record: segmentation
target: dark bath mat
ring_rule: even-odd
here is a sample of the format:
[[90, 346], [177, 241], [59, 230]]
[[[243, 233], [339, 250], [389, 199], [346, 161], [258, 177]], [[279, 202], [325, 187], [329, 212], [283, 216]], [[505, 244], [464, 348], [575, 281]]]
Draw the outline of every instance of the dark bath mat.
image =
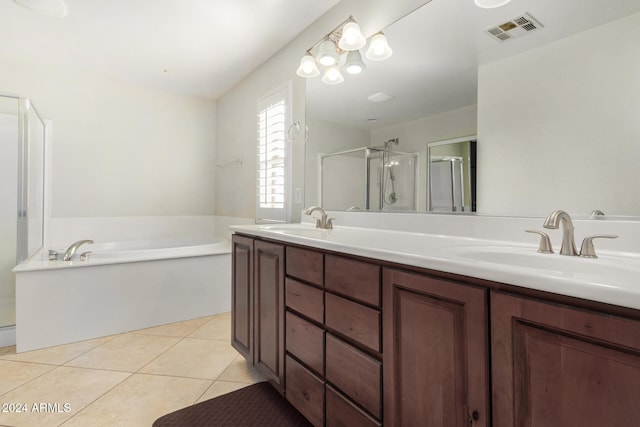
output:
[[292, 406], [267, 382], [261, 382], [238, 390], [179, 410], [160, 417], [154, 422], [152, 427], [186, 427], [251, 426], [304, 427], [312, 426], [309, 422]]

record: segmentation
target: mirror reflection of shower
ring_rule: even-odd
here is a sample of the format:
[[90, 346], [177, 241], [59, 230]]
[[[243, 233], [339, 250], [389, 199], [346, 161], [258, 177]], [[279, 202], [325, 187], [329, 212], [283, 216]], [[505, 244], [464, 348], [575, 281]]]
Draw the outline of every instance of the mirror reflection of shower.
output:
[[399, 145], [399, 138], [394, 138], [384, 142], [383, 163], [383, 172], [382, 187], [381, 191], [383, 195], [383, 203], [386, 205], [394, 205], [398, 200], [395, 190], [395, 184], [394, 166], [398, 166], [399, 162], [391, 159], [391, 154], [392, 144]]
[[476, 135], [471, 136], [435, 142], [427, 143], [427, 210], [434, 212], [476, 212], [476, 174], [477, 152], [477, 140]]
[[399, 144], [399, 138], [393, 138], [378, 146], [357, 148], [339, 152], [319, 155], [320, 204], [327, 210], [368, 210], [372, 211], [385, 210], [415, 210], [417, 203], [416, 183], [417, 179], [418, 153], [408, 153], [397, 151], [393, 148]]

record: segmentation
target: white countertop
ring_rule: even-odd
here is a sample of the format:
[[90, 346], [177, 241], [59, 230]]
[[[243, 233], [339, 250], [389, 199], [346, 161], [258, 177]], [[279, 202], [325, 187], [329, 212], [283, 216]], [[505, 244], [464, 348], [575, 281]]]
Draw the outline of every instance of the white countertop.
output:
[[281, 224], [277, 225], [253, 225], [231, 226], [232, 231], [245, 234], [402, 264], [430, 269], [483, 279], [631, 308], [640, 309], [640, 255], [634, 253], [599, 251], [596, 259], [550, 254], [537, 254], [537, 244], [514, 243], [503, 241], [444, 235], [340, 226], [336, 226], [331, 230], [320, 230], [308, 224]]

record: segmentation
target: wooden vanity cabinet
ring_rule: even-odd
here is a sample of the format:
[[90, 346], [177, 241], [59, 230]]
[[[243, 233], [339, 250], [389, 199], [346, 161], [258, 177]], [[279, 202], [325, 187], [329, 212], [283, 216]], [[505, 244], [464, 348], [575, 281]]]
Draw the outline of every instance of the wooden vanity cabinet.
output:
[[385, 426], [490, 426], [488, 359], [488, 329], [487, 290], [482, 288], [424, 275], [388, 268], [383, 269], [383, 297], [384, 421]]
[[374, 264], [294, 246], [286, 246], [285, 304], [286, 308], [286, 398], [295, 407], [315, 426], [379, 426], [382, 415], [382, 366], [381, 355], [380, 266]]
[[253, 342], [253, 335], [254, 331], [253, 322], [253, 249], [254, 239], [233, 234], [232, 239], [232, 308], [231, 312], [232, 330], [231, 344], [249, 363], [253, 364], [254, 347]]
[[275, 386], [278, 391], [284, 392], [284, 347], [285, 343], [284, 334], [285, 321], [284, 290], [284, 245], [277, 244], [256, 240], [254, 244], [254, 328], [255, 338], [254, 363], [259, 371]]
[[563, 427], [567, 426], [594, 427], [610, 426], [627, 427], [640, 425], [640, 321], [633, 320], [547, 302], [491, 291], [491, 311], [493, 398], [493, 425], [497, 427], [526, 426]]
[[232, 346], [242, 354], [249, 363], [253, 364], [278, 391], [284, 392], [284, 279], [284, 245], [267, 242], [242, 236], [233, 235], [232, 243]]
[[640, 425], [640, 315], [637, 311], [488, 281], [355, 257], [332, 252], [234, 235], [232, 265], [232, 344], [315, 426], [394, 426], [595, 427], [610, 426], [627, 427]]

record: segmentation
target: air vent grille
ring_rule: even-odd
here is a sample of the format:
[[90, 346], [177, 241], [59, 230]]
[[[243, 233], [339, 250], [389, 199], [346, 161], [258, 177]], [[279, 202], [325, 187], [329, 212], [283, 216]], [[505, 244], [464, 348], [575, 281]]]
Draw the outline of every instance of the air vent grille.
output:
[[492, 37], [502, 42], [503, 41], [518, 37], [543, 27], [543, 25], [528, 13], [524, 13], [508, 21], [494, 27], [487, 29], [486, 32]]

